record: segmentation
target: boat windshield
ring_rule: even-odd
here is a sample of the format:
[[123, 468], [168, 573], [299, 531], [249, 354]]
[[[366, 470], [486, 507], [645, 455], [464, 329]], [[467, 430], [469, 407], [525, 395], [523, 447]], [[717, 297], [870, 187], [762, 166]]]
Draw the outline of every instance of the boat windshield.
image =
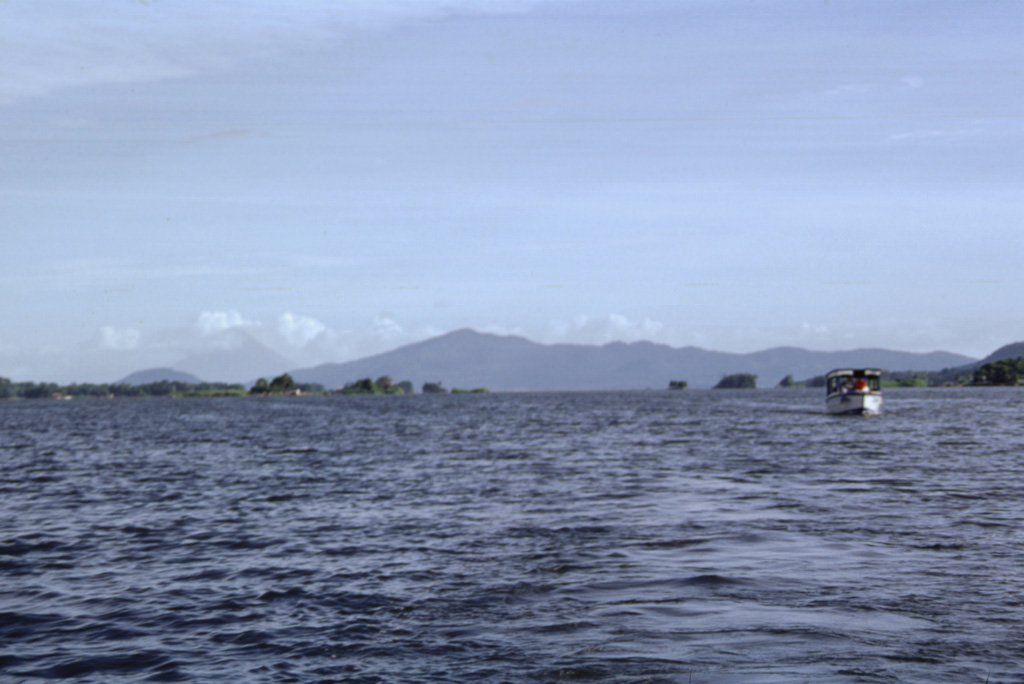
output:
[[828, 394], [855, 391], [880, 391], [880, 378], [878, 375], [856, 374], [848, 374], [831, 375], [827, 380], [826, 387]]

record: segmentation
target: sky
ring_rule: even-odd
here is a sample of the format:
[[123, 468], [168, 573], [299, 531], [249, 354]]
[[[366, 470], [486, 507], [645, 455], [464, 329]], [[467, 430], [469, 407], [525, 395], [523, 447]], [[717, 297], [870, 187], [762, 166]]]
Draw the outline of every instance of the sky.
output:
[[1024, 336], [1021, 268], [1024, 232], [1024, 4], [1016, 0], [369, 0], [278, 2], [259, 0], [0, 0], [0, 376], [30, 381], [103, 382], [254, 338], [297, 367], [356, 359], [465, 327], [547, 343], [654, 342], [740, 353], [787, 345], [829, 351], [875, 346], [919, 352], [945, 350], [979, 358]]

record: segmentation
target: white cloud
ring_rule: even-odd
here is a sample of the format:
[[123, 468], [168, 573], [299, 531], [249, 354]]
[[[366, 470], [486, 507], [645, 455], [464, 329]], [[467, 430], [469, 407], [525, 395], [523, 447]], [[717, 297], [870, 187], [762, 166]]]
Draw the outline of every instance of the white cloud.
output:
[[645, 340], [655, 340], [667, 331], [665, 324], [646, 317], [639, 320], [632, 320], [620, 314], [614, 313], [602, 316], [579, 315], [568, 321], [552, 321], [549, 328], [549, 340], [589, 344], [604, 344], [615, 341], [630, 342]]
[[290, 346], [303, 347], [326, 331], [327, 327], [319, 321], [311, 317], [285, 313], [278, 320], [278, 332]]
[[131, 328], [119, 329], [109, 326], [104, 326], [98, 331], [97, 342], [100, 349], [107, 350], [121, 351], [134, 350], [139, 347], [141, 340], [141, 335], [139, 331]]
[[[521, 326], [511, 326], [494, 323], [490, 323], [477, 328], [481, 332], [502, 336], [510, 336], [529, 337], [529, 335]], [[432, 336], [443, 334], [441, 331], [436, 331]]]
[[372, 327], [372, 332], [374, 336], [385, 340], [392, 340], [401, 337], [404, 331], [402, 327], [395, 319], [385, 316], [379, 316], [375, 318]]
[[232, 328], [246, 327], [252, 327], [258, 324], [246, 319], [236, 309], [226, 311], [204, 311], [199, 314], [196, 321], [196, 327], [203, 336], [215, 335]]

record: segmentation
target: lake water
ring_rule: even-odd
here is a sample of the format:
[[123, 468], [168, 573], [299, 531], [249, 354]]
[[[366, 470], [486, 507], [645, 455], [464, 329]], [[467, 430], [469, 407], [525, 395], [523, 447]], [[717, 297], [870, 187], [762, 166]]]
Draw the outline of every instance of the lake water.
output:
[[379, 397], [0, 402], [0, 681], [401, 682], [626, 682], [703, 684], [903, 682], [1024, 683], [1024, 391], [1017, 389], [889, 390], [883, 416], [848, 418], [823, 415], [823, 393], [809, 390], [712, 391]]

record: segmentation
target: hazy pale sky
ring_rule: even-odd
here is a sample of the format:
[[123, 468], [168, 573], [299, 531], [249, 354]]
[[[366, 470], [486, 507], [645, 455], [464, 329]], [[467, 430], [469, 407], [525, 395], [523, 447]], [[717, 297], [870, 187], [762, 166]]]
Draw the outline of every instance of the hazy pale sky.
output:
[[462, 327], [522, 335], [540, 342], [649, 341], [743, 352], [783, 345], [829, 350], [873, 346], [915, 351], [947, 350], [980, 357], [1024, 335], [1021, 268], [1024, 243], [1024, 2], [919, 0], [361, 0], [281, 3], [258, 0], [3, 0], [0, 11], [0, 375], [23, 380], [104, 381], [225, 345], [246, 332], [299, 366], [353, 359]]

